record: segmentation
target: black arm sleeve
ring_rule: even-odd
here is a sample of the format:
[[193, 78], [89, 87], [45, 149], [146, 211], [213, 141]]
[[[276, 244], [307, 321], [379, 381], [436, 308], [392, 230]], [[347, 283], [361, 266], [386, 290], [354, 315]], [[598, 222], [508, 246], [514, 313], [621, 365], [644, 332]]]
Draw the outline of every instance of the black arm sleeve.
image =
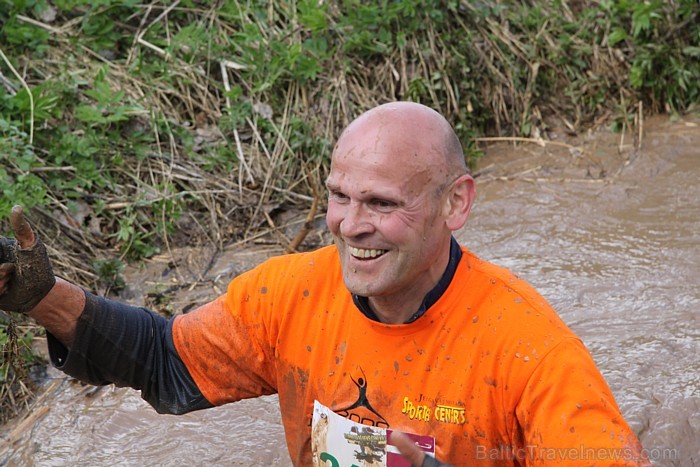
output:
[[52, 364], [62, 371], [82, 381], [95, 385], [114, 384], [118, 386], [126, 386], [141, 390], [143, 398], [160, 413], [180, 414], [213, 406], [203, 396], [177, 352], [172, 337], [172, 321], [144, 308], [130, 306], [98, 297], [86, 292], [86, 304], [78, 322], [73, 346], [70, 350], [64, 346], [52, 335], [48, 334], [49, 352]]

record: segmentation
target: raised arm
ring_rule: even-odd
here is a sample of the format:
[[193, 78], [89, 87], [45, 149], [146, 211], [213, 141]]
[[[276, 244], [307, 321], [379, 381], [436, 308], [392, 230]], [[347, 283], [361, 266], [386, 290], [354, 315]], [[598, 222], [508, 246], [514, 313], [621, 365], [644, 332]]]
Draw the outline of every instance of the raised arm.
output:
[[0, 310], [25, 313], [46, 328], [51, 360], [55, 366], [68, 374], [88, 383], [98, 385], [113, 383], [119, 386], [128, 386], [142, 391], [142, 397], [161, 413], [182, 413], [212, 406], [196, 386], [173, 344], [170, 321], [146, 309], [127, 305], [95, 296], [75, 285], [54, 276], [46, 250], [25, 218], [21, 207], [15, 205], [9, 218], [17, 240], [0, 237]]

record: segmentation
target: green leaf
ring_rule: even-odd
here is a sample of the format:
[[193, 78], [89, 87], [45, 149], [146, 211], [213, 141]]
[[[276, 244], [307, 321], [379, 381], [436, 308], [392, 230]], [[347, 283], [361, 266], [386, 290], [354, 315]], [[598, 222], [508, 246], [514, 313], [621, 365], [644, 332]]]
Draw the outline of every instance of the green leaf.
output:
[[88, 105], [81, 105], [75, 108], [75, 117], [79, 120], [86, 123], [93, 124], [103, 124], [107, 123], [107, 119], [103, 117], [102, 112], [94, 106]]
[[683, 54], [688, 56], [695, 57], [700, 57], [700, 47], [696, 46], [690, 46], [682, 48], [682, 52]]
[[621, 28], [616, 28], [612, 30], [608, 36], [608, 45], [611, 47], [628, 38], [627, 32]]

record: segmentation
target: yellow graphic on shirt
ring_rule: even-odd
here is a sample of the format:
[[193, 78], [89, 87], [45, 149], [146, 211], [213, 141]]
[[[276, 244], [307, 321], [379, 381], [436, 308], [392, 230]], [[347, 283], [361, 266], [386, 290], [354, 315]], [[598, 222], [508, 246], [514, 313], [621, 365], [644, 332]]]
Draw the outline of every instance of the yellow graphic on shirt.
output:
[[426, 422], [430, 421], [431, 415], [430, 407], [423, 405], [415, 404], [410, 401], [408, 397], [404, 397], [404, 401], [403, 406], [401, 413], [407, 416], [411, 420], [418, 419]]
[[455, 407], [444, 405], [437, 405], [434, 411], [435, 419], [439, 421], [452, 424], [461, 425], [466, 422], [465, 408], [461, 407]]
[[433, 420], [445, 423], [460, 425], [466, 423], [466, 411], [464, 407], [453, 406], [444, 404], [436, 403], [428, 405], [412, 402], [408, 397], [404, 397], [401, 413], [411, 420], [418, 420], [426, 422]]

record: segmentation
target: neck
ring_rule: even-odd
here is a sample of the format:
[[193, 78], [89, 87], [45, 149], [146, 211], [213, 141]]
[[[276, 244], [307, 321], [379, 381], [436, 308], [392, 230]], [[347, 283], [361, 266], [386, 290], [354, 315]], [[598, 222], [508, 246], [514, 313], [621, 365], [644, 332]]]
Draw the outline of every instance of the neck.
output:
[[372, 309], [381, 323], [388, 324], [404, 324], [410, 319], [422, 303], [423, 297], [417, 299], [405, 300], [398, 304], [393, 298], [389, 301], [375, 298], [369, 298], [369, 304]]
[[403, 324], [409, 322], [423, 304], [427, 294], [436, 287], [446, 270], [450, 259], [450, 243], [441, 255], [431, 275], [424, 281], [422, 285], [417, 285], [409, 290], [402, 290], [397, 293], [386, 296], [374, 296], [368, 298], [368, 304], [380, 322], [387, 324]]

